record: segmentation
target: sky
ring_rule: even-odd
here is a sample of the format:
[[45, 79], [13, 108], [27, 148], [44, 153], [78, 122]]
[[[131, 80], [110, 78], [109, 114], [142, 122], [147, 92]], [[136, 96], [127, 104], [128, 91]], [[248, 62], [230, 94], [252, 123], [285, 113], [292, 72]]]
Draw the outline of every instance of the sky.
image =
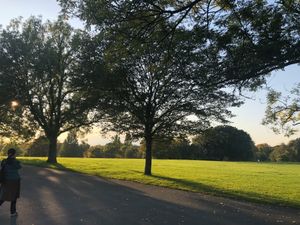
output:
[[[289, 138], [284, 137], [284, 135], [274, 134], [271, 129], [261, 124], [263, 119], [266, 106], [266, 97], [267, 91], [262, 89], [254, 93], [247, 93], [246, 96], [249, 97], [241, 107], [232, 109], [233, 114], [236, 116], [230, 120], [233, 122], [230, 125], [243, 130], [250, 134], [250, 135], [256, 144], [267, 143], [273, 146], [279, 144], [287, 142], [298, 137], [300, 133], [297, 133]], [[0, 0], [0, 23], [5, 27], [11, 19], [16, 18], [21, 16], [25, 19], [33, 15], [37, 16], [41, 15], [43, 19], [55, 20], [60, 10], [59, 6], [55, 0]], [[288, 94], [288, 90], [291, 90], [296, 83], [300, 83], [300, 66], [296, 65], [288, 66], [284, 71], [274, 71], [267, 80], [267, 85], [278, 91]], [[94, 129], [92, 133], [87, 135], [85, 138], [90, 145], [104, 144], [110, 141], [111, 134], [109, 134], [104, 137], [99, 133], [98, 129]], [[70, 22], [73, 27], [82, 27], [82, 23], [77, 19], [72, 19]], [[59, 139], [61, 140], [66, 136], [63, 136]]]

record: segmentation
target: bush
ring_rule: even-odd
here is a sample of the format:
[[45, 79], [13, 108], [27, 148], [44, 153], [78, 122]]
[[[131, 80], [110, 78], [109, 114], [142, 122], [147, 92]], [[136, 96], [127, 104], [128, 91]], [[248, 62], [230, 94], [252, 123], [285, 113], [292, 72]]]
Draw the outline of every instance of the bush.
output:
[[216, 126], [218, 127], [211, 128], [205, 131], [193, 139], [193, 144], [198, 146], [199, 151], [199, 155], [203, 156], [205, 159], [218, 160], [242, 161], [253, 160], [254, 158], [254, 151], [255, 147], [253, 142], [249, 134], [244, 131], [231, 126]]

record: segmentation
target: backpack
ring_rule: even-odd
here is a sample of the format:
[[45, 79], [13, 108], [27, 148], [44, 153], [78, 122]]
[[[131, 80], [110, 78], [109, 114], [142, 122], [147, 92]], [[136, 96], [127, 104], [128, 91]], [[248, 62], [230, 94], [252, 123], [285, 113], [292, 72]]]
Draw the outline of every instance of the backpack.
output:
[[5, 171], [4, 173], [5, 166], [5, 162], [2, 161], [1, 165], [0, 174], [0, 183], [3, 183], [5, 179]]

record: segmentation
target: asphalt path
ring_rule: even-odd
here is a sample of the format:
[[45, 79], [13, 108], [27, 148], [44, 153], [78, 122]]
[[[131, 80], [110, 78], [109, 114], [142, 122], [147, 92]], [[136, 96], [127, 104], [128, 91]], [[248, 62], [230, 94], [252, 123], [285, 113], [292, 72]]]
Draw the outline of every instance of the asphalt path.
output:
[[11, 218], [9, 214], [9, 203], [4, 203], [0, 209], [0, 225], [271, 225], [275, 224], [290, 225], [300, 225], [300, 210], [291, 208], [250, 203], [195, 193], [141, 184], [133, 182], [103, 179], [98, 177], [37, 167], [25, 166], [22, 170], [22, 185], [21, 196], [17, 206], [19, 217]]

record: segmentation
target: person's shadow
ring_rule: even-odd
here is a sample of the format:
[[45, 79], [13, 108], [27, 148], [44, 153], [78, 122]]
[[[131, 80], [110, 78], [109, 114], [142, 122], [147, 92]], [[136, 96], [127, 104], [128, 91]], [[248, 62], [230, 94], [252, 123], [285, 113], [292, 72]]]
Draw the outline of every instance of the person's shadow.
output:
[[17, 222], [17, 217], [11, 217], [10, 220], [10, 225], [18, 225]]

